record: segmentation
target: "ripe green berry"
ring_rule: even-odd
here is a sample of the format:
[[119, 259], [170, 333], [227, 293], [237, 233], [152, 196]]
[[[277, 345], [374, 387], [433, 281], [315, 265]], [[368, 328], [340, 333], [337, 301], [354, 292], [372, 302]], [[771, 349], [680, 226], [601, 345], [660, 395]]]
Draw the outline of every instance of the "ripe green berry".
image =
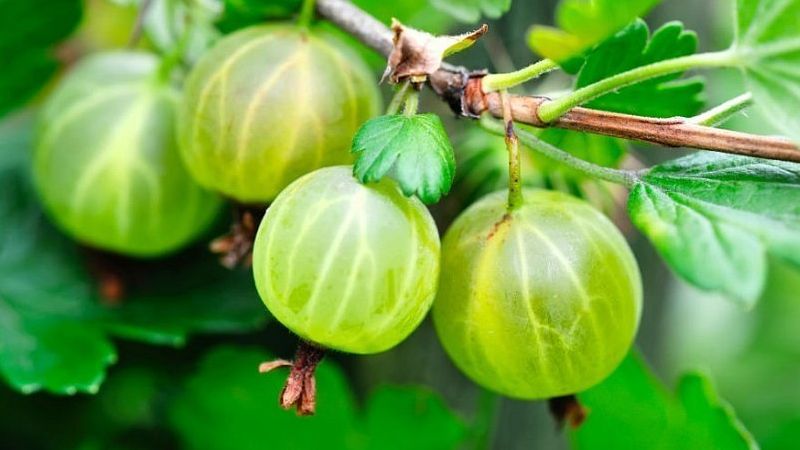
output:
[[363, 185], [353, 178], [351, 166], [338, 166], [318, 170], [298, 179], [282, 192], [268, 210], [258, 230], [253, 253], [253, 270], [259, 294], [272, 315], [299, 336], [318, 345], [343, 351], [362, 354], [382, 352], [398, 344], [416, 328], [428, 311], [435, 296], [438, 277], [440, 244], [437, 229], [427, 209], [415, 198], [406, 198], [395, 182], [387, 178], [375, 184]]
[[632, 344], [640, 318], [642, 289], [638, 266], [623, 236], [607, 218], [585, 202], [560, 192], [524, 190], [524, 205], [507, 213], [505, 192], [490, 194], [466, 210], [446, 233], [443, 243], [440, 289], [433, 308], [434, 323], [443, 346], [457, 366], [477, 383], [507, 396], [524, 399], [547, 398], [580, 392], [601, 381], [620, 363]]
[[270, 201], [293, 180], [320, 167], [351, 163], [350, 146], [353, 135], [364, 121], [376, 114], [381, 104], [373, 74], [354, 52], [332, 35], [287, 25], [248, 27], [224, 38], [200, 60], [188, 78], [185, 101], [181, 117], [181, 133], [183, 156], [193, 176], [203, 185], [244, 202]]
[[146, 53], [119, 52], [100, 54], [86, 58], [67, 76], [49, 99], [40, 118], [34, 154], [34, 171], [35, 185], [48, 213], [65, 232], [91, 246], [133, 256], [149, 257], [161, 255], [184, 245], [206, 229], [219, 209], [220, 201], [215, 195], [203, 189], [190, 177], [180, 158], [175, 127], [179, 94], [158, 76], [159, 60]]

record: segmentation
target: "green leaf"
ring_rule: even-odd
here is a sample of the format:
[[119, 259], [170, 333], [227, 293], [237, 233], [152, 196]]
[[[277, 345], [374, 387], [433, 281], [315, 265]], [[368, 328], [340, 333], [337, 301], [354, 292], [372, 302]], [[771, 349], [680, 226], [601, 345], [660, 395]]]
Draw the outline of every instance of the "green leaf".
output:
[[0, 118], [32, 98], [54, 73], [58, 67], [53, 48], [56, 44], [63, 40], [74, 30], [81, 18], [81, 0], [65, 0], [54, 2], [50, 0], [0, 0], [0, 53], [4, 58], [4, 65], [0, 77]]
[[320, 448], [320, 439], [324, 439], [324, 448], [331, 450], [359, 449], [441, 449], [456, 448], [466, 437], [465, 425], [449, 411], [438, 397], [426, 390], [391, 387], [380, 388], [368, 398], [364, 413], [357, 413], [352, 396], [341, 371], [329, 361], [324, 361], [317, 370], [317, 413], [310, 417], [298, 417], [294, 413], [282, 410], [276, 402], [288, 372], [278, 370], [265, 374], [258, 374], [258, 364], [273, 357], [259, 350], [222, 347], [213, 351], [206, 357], [199, 370], [189, 381], [171, 410], [171, 421], [188, 449], [219, 450], [240, 450], [268, 448], [302, 450]]
[[629, 212], [634, 223], [651, 241], [674, 270], [686, 280], [702, 289], [720, 292], [748, 307], [753, 305], [763, 289], [767, 273], [767, 253], [800, 266], [800, 164], [701, 152], [652, 168], [632, 190], [629, 200]]
[[[385, 0], [353, 0], [354, 4], [358, 6], [383, 23], [388, 26], [394, 18], [409, 26], [435, 34], [445, 34], [453, 23], [452, 16], [435, 7], [430, 0], [404, 0], [400, 2], [389, 2]], [[385, 58], [381, 58], [384, 65], [385, 65]]]
[[681, 377], [675, 394], [671, 394], [651, 373], [638, 355], [631, 353], [610, 377], [600, 384], [579, 395], [580, 400], [589, 410], [588, 418], [582, 426], [571, 433], [572, 448], [581, 450], [606, 449], [624, 450], [646, 449], [720, 450], [757, 449], [758, 445], [736, 417], [732, 408], [716, 394], [708, 378], [699, 373], [688, 373]]
[[450, 191], [455, 173], [455, 160], [452, 146], [440, 118], [434, 114], [418, 114], [413, 116], [399, 115], [385, 115], [367, 121], [358, 131], [353, 139], [352, 150], [357, 156], [354, 168], [354, 176], [363, 183], [375, 182], [388, 175], [397, 181], [406, 196], [417, 195], [424, 203], [434, 203]]
[[[694, 54], [697, 47], [697, 37], [695, 33], [684, 29], [680, 22], [670, 22], [657, 29], [650, 38], [647, 24], [641, 20], [637, 20], [600, 45], [588, 54], [577, 77], [576, 88], [583, 87], [620, 73], [636, 68], [664, 60]], [[586, 104], [589, 108], [653, 117], [693, 116], [703, 107], [702, 94], [705, 86], [702, 78], [696, 77], [681, 80], [682, 73], [677, 73], [637, 83], [602, 96]]]
[[0, 242], [0, 350], [0, 372], [12, 386], [24, 392], [32, 392], [43, 388], [54, 392], [65, 393], [96, 390], [105, 369], [116, 357], [113, 347], [96, 328], [81, 326], [80, 319], [91, 317], [96, 309], [93, 303], [81, 304], [91, 297], [91, 287], [80, 265], [75, 263], [77, 256], [74, 249], [56, 237], [50, 228], [44, 224], [27, 179], [20, 167], [25, 161], [20, 144], [27, 142], [27, 136], [10, 135], [19, 122], [14, 121], [3, 126], [0, 142], [4, 144], [0, 151], [5, 164], [0, 164]]
[[736, 25], [737, 37], [733, 47], [740, 65], [744, 72], [748, 88], [753, 94], [757, 105], [778, 128], [796, 141], [800, 143], [800, 116], [797, 112], [797, 106], [800, 102], [800, 0], [738, 0]]
[[230, 31], [247, 26], [261, 23], [265, 20], [270, 20], [287, 19], [298, 13], [302, 4], [302, 0], [224, 0], [223, 14], [219, 22], [220, 28]]
[[669, 342], [670, 349], [666, 364], [667, 370], [673, 371], [672, 367], [701, 366], [715, 373], [715, 381], [728, 400], [736, 406], [736, 411], [764, 449], [790, 449], [796, 446], [800, 432], [800, 378], [800, 328], [795, 325], [800, 322], [800, 305], [797, 295], [800, 290], [800, 271], [780, 261], [770, 261], [770, 273], [764, 293], [754, 311], [743, 311], [726, 302], [720, 302], [714, 297], [686, 286], [676, 286], [664, 300], [671, 306], [665, 315], [667, 335], [664, 342]]
[[107, 308], [102, 316], [103, 326], [114, 335], [147, 343], [177, 346], [184, 345], [189, 334], [196, 332], [225, 333], [246, 331], [258, 328], [269, 316], [255, 291], [250, 270], [230, 271], [223, 269], [203, 246], [166, 260], [142, 263], [128, 262], [127, 269], [131, 272], [125, 280], [125, 297], [121, 308]]
[[95, 392], [104, 378], [106, 367], [116, 360], [116, 351], [108, 335], [116, 334], [156, 343], [179, 344], [192, 332], [250, 330], [268, 317], [256, 294], [249, 274], [225, 272], [205, 251], [155, 265], [130, 262], [124, 265], [124, 278], [131, 281], [129, 296], [117, 307], [104, 306], [98, 297], [84, 257], [77, 247], [59, 235], [43, 218], [27, 175], [30, 124], [16, 121], [0, 125], [0, 215], [3, 219], [0, 223], [0, 375], [13, 387], [26, 393], [42, 389], [56, 393]]
[[627, 25], [635, 19], [644, 15], [661, 0], [561, 0], [556, 13], [556, 23], [561, 29], [538, 25], [534, 26], [528, 34], [528, 45], [541, 56], [560, 62], [564, 62], [578, 55], [603, 41]]
[[499, 17], [510, 9], [511, 5], [511, 0], [431, 0], [433, 6], [457, 19], [463, 22], [474, 23], [480, 20], [482, 16], [495, 19]]
[[215, 28], [214, 23], [221, 16], [223, 5], [221, 0], [197, 0], [189, 2], [182, 0], [153, 0], [145, 16], [144, 25], [144, 32], [157, 50], [164, 54], [169, 55], [177, 51], [183, 56], [183, 60], [190, 64], [196, 61], [220, 36], [220, 32]]

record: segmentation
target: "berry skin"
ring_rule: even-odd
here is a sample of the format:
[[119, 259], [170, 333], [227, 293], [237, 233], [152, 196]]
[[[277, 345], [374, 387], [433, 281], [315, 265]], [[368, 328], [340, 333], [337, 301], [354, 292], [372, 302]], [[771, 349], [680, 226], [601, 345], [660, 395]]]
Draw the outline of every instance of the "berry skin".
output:
[[627, 354], [635, 335], [641, 314], [642, 288], [638, 266], [623, 236], [607, 218], [585, 202], [561, 193], [526, 189], [522, 206], [507, 214], [507, 192], [494, 192], [468, 208], [454, 223], [443, 239], [441, 287], [433, 308], [433, 319], [441, 342], [456, 365], [477, 383], [506, 396], [523, 399], [551, 398], [583, 391], [607, 377]]
[[295, 179], [320, 167], [351, 163], [350, 146], [353, 135], [364, 121], [376, 114], [380, 107], [380, 97], [372, 73], [356, 54], [337, 38], [322, 31], [308, 30], [288, 25], [268, 25], [248, 28], [225, 37], [202, 57], [188, 78], [181, 120], [181, 133], [183, 156], [192, 174], [202, 185], [243, 202], [261, 202], [273, 200], [279, 192]]
[[272, 315], [293, 332], [316, 345], [352, 353], [364, 354], [381, 352], [398, 344], [416, 328], [427, 313], [435, 296], [439, 271], [440, 244], [437, 229], [427, 209], [415, 198], [405, 198], [394, 180], [386, 179], [374, 184], [363, 185], [353, 178], [351, 166], [339, 166], [318, 170], [298, 179], [283, 191], [269, 208], [257, 234], [253, 257], [253, 270], [259, 294]]
[[209, 226], [220, 206], [218, 197], [203, 189], [190, 177], [180, 158], [175, 127], [179, 93], [158, 77], [159, 60], [151, 54], [130, 52], [99, 53], [81, 61], [63, 81], [45, 105], [39, 121], [34, 156], [34, 182], [46, 210], [60, 228], [78, 240], [93, 247], [137, 257], [156, 257], [175, 250], [189, 243]]

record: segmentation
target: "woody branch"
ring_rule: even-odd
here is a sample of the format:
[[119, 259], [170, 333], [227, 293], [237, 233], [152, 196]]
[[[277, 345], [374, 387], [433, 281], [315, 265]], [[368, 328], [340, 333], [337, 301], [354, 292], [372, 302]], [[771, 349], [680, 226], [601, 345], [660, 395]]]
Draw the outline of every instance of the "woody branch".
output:
[[[554, 127], [647, 142], [669, 147], [685, 147], [785, 161], [800, 162], [800, 148], [787, 138], [736, 132], [697, 124], [686, 118], [679, 117], [663, 119], [615, 113], [579, 107], [574, 108], [550, 123], [542, 122], [537, 113], [541, 105], [549, 101], [546, 97], [528, 96], [509, 96], [514, 121], [538, 127]], [[482, 90], [480, 80], [485, 73], [470, 71], [462, 67], [444, 65], [429, 77], [430, 86], [459, 116], [476, 117], [485, 112], [502, 119], [503, 111], [500, 94], [495, 92], [487, 93]], [[381, 54], [388, 57], [393, 47], [391, 31], [384, 24], [346, 0], [317, 0], [317, 11], [324, 17]]]

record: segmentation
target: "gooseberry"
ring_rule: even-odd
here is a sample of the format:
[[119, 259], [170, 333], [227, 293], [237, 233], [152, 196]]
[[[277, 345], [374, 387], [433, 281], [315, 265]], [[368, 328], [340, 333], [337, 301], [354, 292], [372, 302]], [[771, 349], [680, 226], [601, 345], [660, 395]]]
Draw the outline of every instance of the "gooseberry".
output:
[[214, 194], [201, 188], [187, 172], [179, 155], [175, 125], [179, 95], [159, 71], [159, 59], [150, 54], [129, 52], [99, 53], [84, 59], [66, 77], [49, 99], [40, 117], [34, 155], [34, 173], [35, 185], [47, 212], [66, 233], [91, 246], [133, 256], [149, 257], [161, 255], [183, 246], [205, 230], [219, 209], [220, 201]]
[[350, 146], [353, 135], [364, 121], [376, 114], [380, 106], [380, 99], [373, 75], [359, 56], [337, 38], [325, 32], [288, 25], [267, 25], [247, 28], [224, 38], [201, 58], [188, 77], [181, 119], [182, 154], [192, 174], [202, 185], [243, 202], [272, 201], [281, 190], [298, 177], [321, 167], [351, 163]]
[[438, 278], [440, 244], [437, 230], [430, 214], [418, 199], [405, 197], [395, 181], [387, 179], [364, 186], [355, 179], [350, 166], [337, 166], [318, 170], [300, 178], [288, 186], [269, 208], [258, 230], [253, 252], [253, 270], [257, 289], [264, 303], [274, 317], [300, 337], [317, 345], [351, 353], [366, 354], [387, 350], [405, 339], [418, 325], [427, 313], [435, 296]]
[[631, 346], [640, 319], [642, 288], [638, 266], [623, 236], [609, 220], [586, 202], [559, 192], [525, 189], [523, 205], [508, 212], [505, 192], [490, 194], [468, 208], [454, 223], [443, 239], [440, 289], [433, 307], [434, 324], [444, 348], [458, 367], [478, 384], [507, 396], [523, 399], [541, 399], [571, 394], [584, 390], [601, 381], [621, 362]]

